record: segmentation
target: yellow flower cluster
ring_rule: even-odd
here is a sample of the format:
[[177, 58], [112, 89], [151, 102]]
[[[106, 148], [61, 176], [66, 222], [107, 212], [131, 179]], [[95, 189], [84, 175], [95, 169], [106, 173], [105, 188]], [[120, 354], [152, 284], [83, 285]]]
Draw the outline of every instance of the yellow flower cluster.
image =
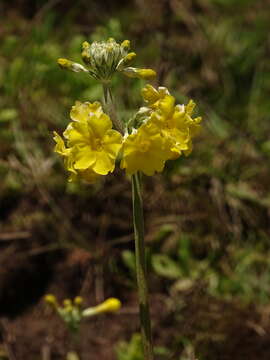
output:
[[195, 106], [195, 104], [191, 99], [187, 105], [175, 105], [175, 98], [169, 94], [169, 92], [164, 86], [157, 89], [150, 85], [146, 85], [142, 90], [142, 95], [146, 103], [146, 108], [143, 108], [146, 115], [141, 126], [133, 131], [125, 140], [123, 144], [121, 166], [130, 176], [140, 170], [147, 175], [152, 175], [156, 172], [160, 172], [163, 170], [166, 160], [178, 158], [183, 153], [188, 156], [192, 150], [192, 139], [198, 132], [200, 128], [201, 117], [192, 118], [192, 114]]
[[105, 313], [112, 313], [116, 312], [120, 309], [122, 304], [120, 300], [116, 298], [109, 298], [103, 302], [93, 307], [83, 308], [83, 297], [78, 296], [73, 299], [65, 299], [61, 305], [53, 294], [47, 294], [44, 298], [45, 302], [54, 309], [54, 310], [66, 324], [71, 332], [77, 332], [79, 329], [81, 321], [86, 318], [98, 315]]
[[72, 108], [70, 114], [72, 121], [67, 127], [63, 134], [66, 141], [66, 146], [64, 139], [54, 131], [54, 139], [56, 142], [55, 151], [63, 156], [66, 169], [71, 173], [70, 181], [74, 181], [79, 177], [91, 183], [95, 182], [99, 176], [106, 175], [114, 170], [115, 166], [115, 160], [122, 145], [122, 135], [117, 131], [112, 128], [112, 123], [108, 115], [103, 112], [100, 103], [77, 102]]
[[113, 38], [110, 38], [106, 41], [94, 42], [91, 44], [86, 41], [83, 42], [81, 56], [86, 66], [63, 58], [58, 59], [58, 63], [61, 68], [73, 71], [74, 72], [85, 72], [97, 80], [99, 80], [105, 83], [109, 82], [115, 72], [120, 72], [129, 77], [135, 78], [150, 79], [154, 78], [156, 76], [156, 72], [151, 69], [144, 69], [132, 67], [129, 66], [136, 56], [136, 52], [129, 52], [130, 46], [130, 40], [125, 40], [120, 44], [116, 42]]
[[192, 139], [200, 129], [201, 117], [191, 118], [195, 105], [191, 99], [187, 105], [175, 105], [175, 98], [171, 96], [166, 88], [162, 87], [156, 89], [150, 85], [146, 85], [142, 90], [142, 95], [146, 104], [138, 113], [143, 116], [137, 127], [133, 126], [130, 134], [126, 133], [125, 136], [112, 128], [112, 121], [103, 111], [100, 103], [78, 102], [72, 107], [70, 114], [72, 121], [63, 133], [64, 139], [55, 132], [54, 140], [56, 141], [55, 151], [63, 156], [66, 169], [70, 172], [70, 182], [80, 177], [90, 183], [95, 182], [100, 176], [105, 175], [114, 170], [116, 158], [120, 153], [121, 161], [120, 167], [126, 170], [127, 174], [132, 175], [139, 171], [150, 176], [163, 170], [166, 161], [178, 158], [183, 153], [188, 156], [192, 150]]

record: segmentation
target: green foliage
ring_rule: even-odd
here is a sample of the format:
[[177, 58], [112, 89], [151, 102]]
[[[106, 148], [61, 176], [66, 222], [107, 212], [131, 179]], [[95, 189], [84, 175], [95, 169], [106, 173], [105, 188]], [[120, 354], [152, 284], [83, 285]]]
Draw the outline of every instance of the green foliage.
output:
[[170, 279], [173, 279], [181, 277], [182, 273], [178, 264], [174, 261], [168, 256], [164, 254], [156, 254], [152, 256], [152, 265], [154, 270], [158, 275], [163, 276]]
[[122, 260], [125, 265], [129, 270], [131, 274], [135, 274], [136, 268], [136, 261], [134, 252], [133, 252], [129, 250], [124, 250], [122, 253]]
[[116, 352], [117, 360], [142, 360], [143, 358], [143, 352], [140, 334], [133, 334], [133, 335], [129, 343], [125, 342], [122, 342], [118, 344], [116, 348]]
[[[247, 244], [240, 249], [235, 243], [228, 249], [230, 262], [229, 263], [219, 255], [219, 251], [211, 251], [207, 258], [199, 259], [192, 248], [194, 248], [193, 242], [191, 238], [187, 236], [182, 236], [179, 238], [176, 232], [174, 240], [174, 244], [167, 253], [153, 253], [151, 256], [151, 262], [153, 270], [157, 275], [172, 281], [170, 288], [170, 293], [179, 294], [196, 287], [199, 281], [204, 282], [207, 290], [210, 294], [215, 296], [229, 299], [233, 296], [237, 296], [246, 302], [255, 301], [255, 300], [266, 304], [269, 300], [270, 285], [270, 270], [269, 251], [263, 253], [261, 244], [251, 246]], [[161, 251], [159, 247], [156, 251]], [[177, 301], [177, 297], [173, 300]]]
[[[99, 185], [90, 187], [67, 183], [65, 172], [53, 153], [52, 130], [65, 128], [69, 116], [67, 110], [77, 99], [91, 101], [101, 98], [102, 90], [95, 81], [83, 75], [60, 71], [55, 61], [60, 56], [80, 62], [79, 53], [82, 40], [99, 40], [112, 36], [120, 41], [129, 38], [138, 56], [137, 65], [151, 65], [161, 75], [157, 82], [170, 88], [180, 103], [192, 96], [199, 105], [199, 113], [204, 114], [204, 130], [194, 146], [194, 152], [188, 160], [183, 157], [166, 165], [166, 172], [160, 178], [145, 179], [145, 193], [147, 217], [151, 218], [146, 228], [149, 244], [149, 265], [160, 281], [165, 280], [170, 290], [179, 293], [195, 287], [199, 281], [206, 282], [207, 291], [212, 295], [230, 298], [236, 295], [249, 302], [269, 301], [269, 214], [270, 104], [268, 95], [270, 91], [270, 65], [268, 53], [268, 39], [270, 16], [267, 5], [248, 0], [207, 0], [192, 6], [175, 2], [173, 10], [163, 8], [162, 1], [157, 7], [154, 17], [150, 17], [152, 1], [141, 2], [135, 9], [131, 2], [97, 19], [93, 14], [82, 14], [80, 6], [63, 17], [61, 11], [51, 9], [42, 15], [42, 20], [28, 21], [19, 13], [15, 21], [8, 18], [2, 21], [3, 34], [0, 49], [0, 193], [1, 227], [10, 231], [42, 227], [45, 239], [71, 240], [73, 246], [91, 246], [97, 234], [109, 233], [105, 240], [109, 242], [132, 232], [126, 226], [127, 210], [114, 205], [125, 202], [128, 197], [123, 178], [108, 179], [110, 186]], [[142, 104], [140, 90], [144, 82], [115, 78], [114, 85], [117, 90], [117, 105], [122, 118], [127, 121]], [[126, 269], [124, 276], [135, 282], [133, 248], [128, 244], [121, 256]], [[106, 208], [109, 197], [113, 205], [107, 213], [107, 231], [100, 229], [102, 223], [100, 213]]]
[[[116, 356], [117, 360], [142, 360], [144, 359], [141, 339], [141, 335], [137, 333], [134, 333], [131, 338], [130, 342], [122, 342], [118, 343], [115, 349], [116, 353]], [[169, 355], [170, 357], [170, 352], [167, 348], [161, 347], [155, 347], [154, 349], [154, 353], [156, 357], [156, 359], [162, 360], [167, 359]]]

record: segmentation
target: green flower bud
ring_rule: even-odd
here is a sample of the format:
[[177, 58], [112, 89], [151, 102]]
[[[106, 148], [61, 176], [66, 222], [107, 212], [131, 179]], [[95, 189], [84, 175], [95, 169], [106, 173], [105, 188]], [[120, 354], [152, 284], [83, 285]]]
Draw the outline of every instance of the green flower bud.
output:
[[88, 70], [82, 65], [78, 63], [73, 62], [67, 59], [61, 58], [59, 58], [57, 62], [61, 68], [69, 70], [75, 72], [82, 72], [80, 71], [88, 72]]

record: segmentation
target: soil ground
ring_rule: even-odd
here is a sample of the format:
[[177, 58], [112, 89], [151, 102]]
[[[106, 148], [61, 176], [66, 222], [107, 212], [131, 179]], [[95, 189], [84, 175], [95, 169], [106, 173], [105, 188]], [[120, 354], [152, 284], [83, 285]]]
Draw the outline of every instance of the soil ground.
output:
[[[44, 293], [53, 293], [62, 300], [64, 296], [81, 293], [87, 304], [95, 304], [98, 294], [93, 272], [93, 263], [90, 255], [82, 250], [59, 251], [55, 254], [38, 254], [38, 261], [31, 261], [26, 257], [22, 260], [16, 260], [15, 249], [2, 252], [1, 263], [5, 263], [5, 272], [1, 272], [1, 348], [9, 354], [11, 360], [40, 359], [64, 359], [66, 352], [72, 348], [69, 336], [63, 323], [43, 302]], [[180, 338], [187, 338], [194, 344], [199, 358], [214, 360], [268, 360], [270, 356], [270, 308], [257, 308], [253, 306], [240, 306], [235, 302], [214, 299], [205, 294], [202, 286], [195, 290], [183, 295], [180, 303], [181, 311], [176, 310], [165, 295], [151, 290], [151, 307], [155, 344], [173, 349], [170, 359], [178, 359], [183, 350]], [[110, 360], [115, 359], [115, 345], [123, 340], [129, 340], [134, 332], [139, 332], [136, 292], [120, 285], [115, 279], [104, 277], [105, 288], [112, 289], [108, 282], [113, 282], [113, 288], [120, 292], [116, 295], [123, 301], [123, 306], [118, 314], [106, 315], [84, 322], [80, 331], [80, 343], [76, 345], [82, 359], [93, 360], [91, 359]], [[9, 283], [13, 283], [13, 289], [10, 289]], [[106, 292], [105, 297], [113, 295]]]

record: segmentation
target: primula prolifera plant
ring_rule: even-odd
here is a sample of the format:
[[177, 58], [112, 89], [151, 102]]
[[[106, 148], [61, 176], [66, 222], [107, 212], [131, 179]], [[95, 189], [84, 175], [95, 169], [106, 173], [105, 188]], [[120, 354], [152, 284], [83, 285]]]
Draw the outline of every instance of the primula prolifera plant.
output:
[[130, 120], [122, 123], [118, 118], [110, 86], [112, 77], [118, 72], [132, 78], [139, 78], [149, 80], [154, 78], [156, 74], [153, 69], [140, 69], [129, 66], [136, 56], [135, 52], [129, 52], [130, 43], [127, 39], [119, 45], [113, 38], [105, 42], [95, 42], [90, 45], [87, 41], [82, 44], [82, 56], [85, 66], [65, 59], [59, 59], [58, 64], [62, 68], [76, 72], [84, 72], [94, 78], [102, 84], [104, 93], [103, 106], [98, 102], [76, 102], [70, 113], [71, 120], [63, 134], [63, 138], [55, 132], [54, 139], [56, 143], [55, 151], [63, 156], [65, 166], [69, 174], [69, 181], [73, 182], [82, 179], [91, 184], [110, 173], [119, 165], [132, 179], [133, 218], [135, 241], [136, 268], [137, 276], [142, 339], [145, 360], [153, 360], [153, 353], [146, 273], [143, 211], [141, 191], [141, 173], [151, 176], [158, 172], [162, 172], [167, 160], [174, 160], [183, 154], [188, 156], [192, 150], [192, 139], [200, 130], [201, 117], [192, 117], [195, 105], [191, 99], [187, 105], [176, 104], [175, 99], [169, 92], [167, 88], [162, 86], [156, 88], [149, 84], [144, 87], [141, 92], [144, 104]]
[[[74, 300], [70, 299], [65, 299], [61, 305], [55, 296], [51, 294], [47, 294], [44, 298], [45, 302], [54, 310], [63, 321], [67, 327], [71, 336], [72, 343], [73, 347], [77, 343], [81, 322], [85, 319], [96, 316], [100, 315], [100, 314], [117, 312], [121, 307], [121, 302], [116, 298], [109, 298], [97, 306], [84, 308], [83, 305], [83, 298], [79, 296], [75, 297]], [[79, 356], [76, 351], [72, 350], [67, 353], [66, 360], [79, 360]]]
[[83, 308], [83, 301], [82, 297], [78, 296], [73, 299], [75, 300], [68, 299], [64, 299], [62, 306], [53, 294], [47, 294], [44, 299], [46, 303], [52, 307], [64, 322], [68, 328], [71, 334], [75, 335], [78, 333], [81, 322], [83, 319], [99, 315], [99, 314], [116, 312], [120, 309], [121, 305], [120, 299], [113, 298], [109, 298], [100, 304], [93, 307]]

